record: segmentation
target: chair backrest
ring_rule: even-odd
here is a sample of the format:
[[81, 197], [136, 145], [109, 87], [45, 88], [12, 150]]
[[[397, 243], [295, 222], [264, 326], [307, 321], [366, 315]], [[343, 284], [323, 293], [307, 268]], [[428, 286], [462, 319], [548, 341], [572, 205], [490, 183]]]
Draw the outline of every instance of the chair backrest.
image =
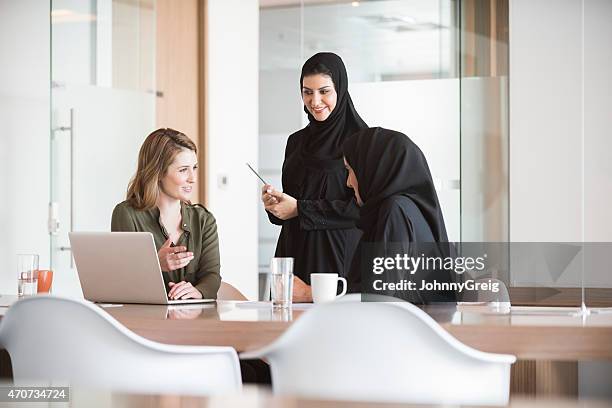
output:
[[217, 300], [229, 300], [244, 301], [248, 300], [239, 290], [232, 285], [226, 282], [222, 281], [219, 289], [217, 295]]
[[261, 350], [242, 354], [241, 358], [265, 358], [270, 362], [274, 392], [314, 398], [444, 404], [481, 404], [502, 405], [507, 403], [509, 394], [510, 365], [516, 360], [514, 356], [480, 352], [465, 345], [454, 338], [418, 307], [405, 302], [387, 303], [359, 302], [360, 295], [346, 297], [341, 301], [318, 305], [303, 314], [277, 341]]
[[228, 347], [178, 346], [157, 343], [143, 338], [130, 331], [96, 305], [88, 302], [49, 296], [37, 296], [19, 301], [10, 308], [0, 323], [0, 346], [6, 348], [11, 358], [15, 384], [69, 384], [131, 392], [188, 394], [199, 395], [232, 392], [241, 389], [240, 369], [235, 349]]

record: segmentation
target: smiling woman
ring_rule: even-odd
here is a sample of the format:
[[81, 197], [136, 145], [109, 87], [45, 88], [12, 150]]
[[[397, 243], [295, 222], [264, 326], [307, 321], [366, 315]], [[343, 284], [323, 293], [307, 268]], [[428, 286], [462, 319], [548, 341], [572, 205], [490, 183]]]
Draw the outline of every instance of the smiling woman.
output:
[[317, 121], [321, 122], [326, 120], [334, 109], [337, 101], [337, 96], [332, 79], [329, 75], [319, 73], [319, 74], [308, 75], [303, 78], [302, 96], [304, 105], [308, 111]]
[[265, 185], [262, 190], [262, 200], [270, 220], [273, 224], [282, 226], [276, 249], [275, 257], [295, 257], [294, 267], [293, 302], [311, 302], [310, 274], [320, 272], [336, 273], [343, 277], [347, 275], [351, 260], [360, 235], [355, 224], [358, 218], [358, 209], [352, 197], [352, 190], [345, 185], [347, 175], [342, 158], [341, 145], [355, 132], [367, 126], [356, 111], [348, 90], [348, 76], [342, 59], [336, 54], [325, 52], [316, 54], [304, 62], [300, 79], [300, 87], [304, 111], [308, 116], [309, 125], [288, 137], [282, 171], [282, 192], [278, 191], [271, 185]]
[[111, 226], [112, 231], [145, 231], [153, 234], [164, 279], [168, 290], [168, 299], [215, 298], [221, 282], [218, 241], [215, 217], [205, 208], [190, 201], [197, 178], [197, 150], [195, 144], [184, 134], [172, 129], [158, 129], [149, 135], [140, 148], [137, 173], [128, 185], [127, 200], [117, 205], [113, 212]]

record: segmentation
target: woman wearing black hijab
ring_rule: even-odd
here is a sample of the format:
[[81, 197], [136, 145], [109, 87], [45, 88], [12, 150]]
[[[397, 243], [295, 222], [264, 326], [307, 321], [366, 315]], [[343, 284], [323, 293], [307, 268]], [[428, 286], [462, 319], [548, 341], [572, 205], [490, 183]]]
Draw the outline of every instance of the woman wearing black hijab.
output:
[[282, 227], [276, 250], [276, 257], [294, 257], [294, 282], [293, 301], [311, 301], [310, 274], [317, 272], [331, 272], [346, 277], [354, 251], [359, 239], [360, 233], [356, 226], [359, 213], [350, 188], [345, 183], [347, 175], [342, 156], [342, 145], [350, 135], [367, 126], [354, 108], [348, 89], [348, 79], [346, 69], [340, 57], [332, 53], [318, 53], [306, 61], [302, 69], [300, 84], [305, 111], [310, 122], [306, 127], [292, 134], [288, 139], [282, 171], [282, 193], [274, 190], [270, 184], [262, 188], [262, 199], [271, 222]]
[[[344, 143], [343, 150], [348, 174], [347, 185], [353, 189], [360, 211], [359, 227], [363, 232], [349, 275], [349, 288], [355, 292], [382, 294], [398, 297], [416, 303], [455, 301], [454, 291], [421, 289], [423, 282], [451, 283], [454, 272], [446, 270], [440, 265], [454, 254], [448, 240], [442, 213], [426, 158], [417, 145], [402, 133], [381, 128], [370, 128], [359, 131]], [[404, 262], [404, 255], [417, 259], [436, 258], [440, 260], [438, 264], [432, 262], [425, 268], [419, 268], [412, 274], [413, 264]], [[402, 280], [415, 282], [413, 287], [397, 286], [381, 290], [383, 282], [401, 282]], [[393, 258], [386, 267], [374, 258]], [[378, 263], [377, 273], [373, 272]]]

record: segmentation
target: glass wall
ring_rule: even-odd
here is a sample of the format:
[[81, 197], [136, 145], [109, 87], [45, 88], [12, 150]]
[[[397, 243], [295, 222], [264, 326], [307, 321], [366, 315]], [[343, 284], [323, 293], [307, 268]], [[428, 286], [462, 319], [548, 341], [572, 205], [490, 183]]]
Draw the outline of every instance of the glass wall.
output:
[[460, 3], [461, 79], [461, 195], [461, 242], [509, 242], [509, 210], [508, 206], [509, 174], [509, 156], [508, 51], [508, 1], [492, 1], [464, 0]]
[[609, 258], [612, 248], [612, 214], [609, 203], [612, 196], [612, 161], [609, 153], [612, 149], [612, 139], [609, 134], [612, 123], [612, 80], [610, 76], [612, 69], [612, 48], [609, 43], [612, 38], [612, 3], [604, 0], [582, 0], [583, 30], [582, 35], [583, 63], [582, 67], [583, 75], [583, 127], [582, 131], [583, 139], [583, 181], [584, 199], [583, 204], [584, 224], [584, 240], [593, 243], [586, 256], [589, 261], [585, 263], [584, 296], [586, 307], [612, 307], [612, 276]]
[[[301, 104], [298, 81], [302, 62], [318, 51], [334, 51], [344, 59], [349, 73], [349, 88], [358, 111], [370, 126], [380, 126], [403, 131], [425, 151], [435, 180], [451, 241], [459, 242], [462, 253], [488, 253], [489, 261], [486, 270], [464, 274], [463, 279], [499, 279], [506, 285], [513, 304], [582, 306], [611, 306], [609, 290], [612, 286], [605, 256], [612, 238], [612, 214], [606, 208], [612, 194], [610, 161], [604, 157], [610, 149], [609, 136], [612, 86], [606, 73], [612, 66], [612, 54], [604, 39], [610, 37], [609, 19], [612, 12], [611, 3], [599, 0], [542, 1], [424, 0], [369, 1], [331, 2], [295, 1], [286, 6], [268, 6], [261, 0], [260, 29], [260, 164], [271, 181], [280, 187], [280, 169], [287, 136], [307, 123]], [[278, 229], [269, 223], [262, 208], [260, 223], [260, 265], [262, 272], [274, 251]]]
[[135, 172], [138, 149], [144, 138], [155, 127], [155, 0], [129, 0], [52, 0], [51, 5], [51, 177], [50, 220], [51, 242], [51, 267], [56, 271], [57, 287], [69, 294], [79, 294], [78, 281], [72, 260], [68, 232], [75, 230], [96, 231], [109, 230], [111, 213], [115, 205], [124, 200], [127, 183]]
[[[375, 1], [314, 3], [283, 7], [262, 7], [260, 16], [260, 161], [263, 173], [276, 185], [280, 185], [280, 170], [287, 136], [307, 124], [300, 97], [299, 75], [303, 62], [316, 52], [331, 51], [341, 56], [347, 67], [349, 78], [349, 90], [358, 111], [369, 126], [380, 126], [401, 131], [413, 139], [426, 154], [434, 177], [451, 239], [460, 240], [460, 159], [459, 155], [460, 103], [458, 15], [457, 3], [451, 0], [435, 1]], [[260, 224], [260, 265], [263, 270], [274, 251], [278, 229], [270, 225], [262, 209]]]
[[40, 255], [40, 266], [47, 269], [49, 265], [49, 241], [47, 227], [49, 148], [48, 138], [49, 120], [49, 2], [34, 0], [13, 1], [9, 0], [0, 0], [0, 57], [3, 62], [0, 66], [0, 122], [4, 125], [0, 139], [0, 230], [0, 294], [17, 294], [17, 253], [36, 253]]
[[[596, 4], [590, 1], [574, 0], [563, 2], [514, 0], [510, 9], [510, 117], [511, 121], [510, 154], [510, 238], [513, 243], [510, 249], [510, 275], [511, 295], [514, 304], [547, 305], [579, 307], [583, 302], [583, 289], [590, 271], [598, 273], [591, 251], [585, 220], [590, 217], [591, 206], [587, 189], [589, 177], [585, 171], [593, 161], [589, 160], [585, 142], [589, 138], [585, 131], [585, 83], [591, 80], [584, 70], [587, 54], [585, 44], [602, 44], [601, 39], [584, 37], [585, 29], [591, 24], [584, 13], [584, 6]], [[610, 47], [593, 48], [593, 56]]]

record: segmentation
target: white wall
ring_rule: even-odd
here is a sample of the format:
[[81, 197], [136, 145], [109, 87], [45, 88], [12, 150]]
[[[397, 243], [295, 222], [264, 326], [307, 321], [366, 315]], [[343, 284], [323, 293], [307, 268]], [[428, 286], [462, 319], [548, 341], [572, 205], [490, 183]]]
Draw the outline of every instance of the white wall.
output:
[[420, 147], [427, 159], [436, 187], [445, 222], [449, 240], [460, 241], [460, 126], [459, 118], [460, 112], [459, 79], [437, 79], [430, 80], [388, 81], [351, 84], [351, 96], [360, 115], [370, 127], [378, 126], [402, 132]]
[[49, 240], [47, 230], [47, 209], [49, 198], [49, 127], [50, 39], [49, 2], [37, 0], [0, 0], [0, 121], [2, 128], [0, 135], [0, 294], [16, 294], [16, 253], [21, 252], [32, 252], [40, 254], [40, 267], [49, 267]]
[[510, 5], [510, 36], [509, 43], [510, 83], [510, 241], [540, 241], [547, 242], [580, 241], [582, 230], [581, 217], [582, 211], [581, 140], [581, 15], [580, 0], [511, 0]]
[[612, 93], [612, 2], [608, 0], [585, 0], [585, 39], [584, 43], [585, 63], [585, 109], [585, 195], [585, 240], [608, 242], [612, 241], [612, 212], [609, 207], [612, 199]]
[[[282, 189], [281, 172], [286, 144], [289, 135], [302, 127], [302, 123], [304, 114], [299, 85], [300, 67], [293, 69], [259, 70], [259, 86], [259, 172], [266, 181], [278, 189]], [[267, 272], [270, 259], [274, 256], [277, 242], [281, 227], [271, 224], [262, 204], [259, 200], [258, 205], [259, 247], [259, 272]], [[264, 24], [267, 20], [263, 18], [259, 21]], [[260, 36], [260, 41], [266, 41], [265, 37]], [[261, 60], [260, 68], [266, 62]], [[261, 48], [267, 47], [262, 43]], [[300, 50], [298, 44], [296, 49]]]
[[[512, 0], [510, 4], [510, 178], [511, 241], [581, 241], [584, 227], [584, 241], [612, 241], [612, 214], [609, 210], [609, 204], [612, 199], [612, 164], [609, 153], [612, 149], [612, 140], [609, 136], [612, 125], [612, 24], [612, 2], [605, 0], [584, 0], [584, 76], [582, 70], [582, 0]], [[584, 82], [584, 163], [582, 155], [582, 104], [583, 78]]]
[[[258, 182], [245, 166], [246, 161], [257, 167], [258, 151], [258, 52], [259, 6], [257, 0], [208, 0], [207, 5], [206, 39], [207, 43], [206, 121], [208, 144], [205, 148], [206, 153], [208, 194], [207, 205], [216, 218], [219, 233], [221, 257], [221, 273], [224, 280], [234, 285], [251, 299], [257, 299], [258, 276], [257, 247], [258, 243], [257, 220], [258, 200], [259, 196]], [[219, 182], [224, 176], [228, 182], [225, 186]]]
[[[510, 0], [510, 235], [512, 241], [581, 241], [612, 242], [612, 213], [609, 206], [612, 201], [612, 139], [609, 134], [612, 126], [612, 3], [608, 0], [584, 0], [584, 77], [582, 70], [582, 0]], [[579, 362], [579, 397], [611, 398], [610, 380], [612, 374], [612, 365], [608, 362]], [[605, 269], [586, 270], [585, 285], [591, 286], [612, 287], [612, 275]], [[584, 78], [584, 180], [582, 164], [582, 82]], [[574, 274], [570, 282], [560, 282], [562, 286], [581, 284], [579, 274]]]

